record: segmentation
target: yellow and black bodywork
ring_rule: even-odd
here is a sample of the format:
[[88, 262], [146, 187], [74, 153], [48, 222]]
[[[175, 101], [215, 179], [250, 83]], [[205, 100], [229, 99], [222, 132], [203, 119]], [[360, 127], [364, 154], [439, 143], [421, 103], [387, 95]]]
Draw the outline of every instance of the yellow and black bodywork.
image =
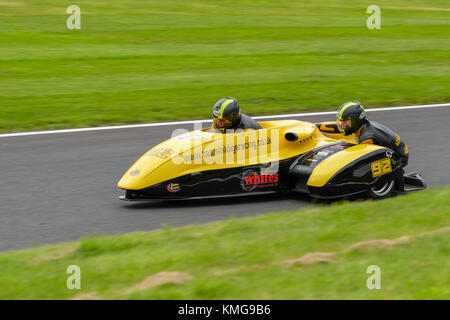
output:
[[131, 166], [118, 183], [118, 187], [125, 190], [124, 200], [144, 200], [148, 199], [163, 200], [238, 196], [275, 193], [299, 192], [322, 198], [338, 198], [368, 192], [373, 188], [391, 183], [402, 189], [403, 170], [400, 161], [394, 158], [392, 150], [379, 146], [367, 144], [357, 144], [353, 137], [341, 135], [334, 123], [316, 124], [294, 120], [259, 122], [262, 129], [230, 134], [217, 133], [207, 129], [193, 131], [173, 137], [152, 148]]

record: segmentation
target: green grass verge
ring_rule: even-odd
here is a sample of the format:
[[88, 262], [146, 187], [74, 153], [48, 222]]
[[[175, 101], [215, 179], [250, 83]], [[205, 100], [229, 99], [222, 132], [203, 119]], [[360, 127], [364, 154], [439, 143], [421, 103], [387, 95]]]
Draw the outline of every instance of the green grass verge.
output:
[[[407, 195], [381, 201], [347, 202], [330, 205], [315, 205], [298, 211], [277, 213], [242, 219], [234, 219], [180, 228], [167, 227], [157, 231], [116, 236], [85, 237], [76, 242], [18, 251], [0, 253], [0, 299], [68, 299], [82, 294], [93, 293], [104, 299], [450, 299], [450, 187]], [[185, 272], [193, 278], [182, 284], [169, 283], [138, 291], [122, 294], [127, 289], [160, 272]], [[317, 251], [335, 254], [330, 262], [307, 265], [290, 265], [286, 262]], [[406, 241], [391, 247], [380, 247], [349, 249], [361, 241], [387, 239], [394, 240], [407, 235]], [[81, 290], [66, 289], [66, 270], [69, 265], [78, 265], [81, 269]], [[366, 288], [367, 268], [370, 264], [381, 267], [381, 290], [370, 290]]]
[[366, 29], [366, 8], [374, 2], [369, 0], [335, 1], [328, 0], [280, 1], [212, 1], [153, 0], [105, 1], [77, 0], [82, 12], [82, 30], [66, 30], [67, 5], [55, 0], [0, 0], [0, 75], [1, 79], [0, 94], [0, 132], [5, 132], [173, 120], [178, 119], [209, 118], [212, 105], [223, 96], [236, 96], [247, 114], [252, 115], [297, 112], [305, 110], [333, 110], [346, 100], [359, 99], [367, 107], [449, 102], [450, 72], [450, 12], [447, 0], [420, 1], [416, 0], [380, 0], [382, 29], [377, 30]]

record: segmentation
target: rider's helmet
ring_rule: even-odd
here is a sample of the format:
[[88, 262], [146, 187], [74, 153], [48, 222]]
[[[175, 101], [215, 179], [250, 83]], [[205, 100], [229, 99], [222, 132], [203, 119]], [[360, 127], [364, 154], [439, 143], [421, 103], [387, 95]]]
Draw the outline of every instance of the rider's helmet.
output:
[[213, 109], [213, 113], [214, 127], [219, 130], [223, 133], [228, 129], [236, 129], [239, 122], [241, 118], [241, 113], [240, 108], [236, 99], [231, 97], [227, 97], [220, 100], [214, 105]]
[[366, 112], [360, 102], [356, 101], [350, 101], [352, 102], [347, 102], [341, 105], [337, 112], [337, 124], [340, 131], [346, 136], [356, 132], [362, 127], [367, 120]]

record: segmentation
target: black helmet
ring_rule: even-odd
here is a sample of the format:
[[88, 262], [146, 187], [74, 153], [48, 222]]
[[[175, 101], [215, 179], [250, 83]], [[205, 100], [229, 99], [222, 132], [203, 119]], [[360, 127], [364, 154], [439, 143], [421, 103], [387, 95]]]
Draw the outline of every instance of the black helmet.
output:
[[241, 113], [240, 108], [236, 99], [231, 97], [227, 97], [220, 100], [214, 105], [213, 109], [213, 113], [214, 127], [224, 133], [226, 129], [236, 129], [237, 126], [241, 118]]
[[[341, 132], [346, 136], [356, 132], [362, 127], [367, 120], [366, 114], [364, 109], [360, 102], [356, 101], [350, 101], [352, 102], [347, 102], [341, 105], [337, 112], [337, 124]], [[350, 123], [344, 124], [343, 122], [350, 119]]]

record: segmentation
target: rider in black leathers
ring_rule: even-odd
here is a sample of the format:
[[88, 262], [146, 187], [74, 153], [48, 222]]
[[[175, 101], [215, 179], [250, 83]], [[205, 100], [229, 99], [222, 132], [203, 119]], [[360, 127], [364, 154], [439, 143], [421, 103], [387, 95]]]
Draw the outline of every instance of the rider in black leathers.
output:
[[343, 104], [338, 110], [337, 115], [337, 122], [338, 126], [344, 135], [348, 135], [353, 134], [357, 142], [378, 145], [389, 148], [394, 151], [394, 155], [401, 160], [402, 166], [403, 168], [408, 164], [409, 154], [407, 145], [401, 140], [400, 136], [387, 127], [377, 122], [368, 120], [364, 109], [359, 101], [352, 101]]
[[214, 105], [213, 110], [213, 122], [212, 128], [220, 132], [225, 133], [231, 133], [243, 131], [249, 129], [258, 130], [256, 129], [261, 129], [261, 126], [254, 120], [250, 117], [244, 114], [242, 114], [240, 108], [236, 99], [231, 97], [227, 97], [220, 100]]

